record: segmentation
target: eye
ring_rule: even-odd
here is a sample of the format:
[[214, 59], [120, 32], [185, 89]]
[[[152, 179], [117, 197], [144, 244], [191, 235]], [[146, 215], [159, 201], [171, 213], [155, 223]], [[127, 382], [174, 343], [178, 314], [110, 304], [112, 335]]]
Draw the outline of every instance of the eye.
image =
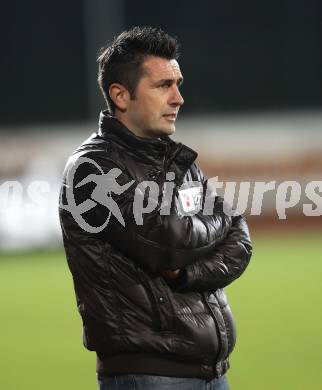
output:
[[171, 80], [162, 80], [164, 81], [160, 83], [159, 88], [167, 90], [168, 89], [173, 85], [173, 81]]

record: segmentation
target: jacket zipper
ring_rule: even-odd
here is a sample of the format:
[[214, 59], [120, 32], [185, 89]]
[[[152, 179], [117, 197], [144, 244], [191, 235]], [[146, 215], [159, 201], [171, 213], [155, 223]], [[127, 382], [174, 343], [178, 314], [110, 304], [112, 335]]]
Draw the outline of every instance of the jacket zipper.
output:
[[169, 168], [169, 167], [177, 155], [178, 154], [179, 154], [183, 147], [184, 146], [180, 143], [179, 143], [176, 149], [172, 154], [173, 155], [168, 155], [170, 151], [170, 149], [167, 145], [166, 148], [166, 152], [164, 156], [163, 162], [164, 174], [164, 179], [165, 181], [165, 176]]

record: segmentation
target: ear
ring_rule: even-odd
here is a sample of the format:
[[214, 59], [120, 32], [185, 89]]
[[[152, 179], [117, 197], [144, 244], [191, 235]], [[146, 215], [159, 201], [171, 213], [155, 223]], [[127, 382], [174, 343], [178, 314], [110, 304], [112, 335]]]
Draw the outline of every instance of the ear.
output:
[[110, 85], [109, 90], [109, 94], [115, 105], [119, 110], [123, 112], [126, 111], [127, 107], [128, 101], [130, 97], [129, 93], [125, 87], [120, 84], [116, 83], [114, 83]]

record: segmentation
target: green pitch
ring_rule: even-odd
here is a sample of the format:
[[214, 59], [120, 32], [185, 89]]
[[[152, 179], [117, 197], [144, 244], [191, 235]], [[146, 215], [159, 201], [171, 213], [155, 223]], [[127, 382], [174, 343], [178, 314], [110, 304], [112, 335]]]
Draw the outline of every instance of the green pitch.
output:
[[[247, 271], [240, 279], [225, 289], [237, 322], [238, 340], [230, 360], [231, 366], [228, 377], [232, 390], [314, 390], [322, 388], [322, 246], [319, 234], [299, 234], [286, 236], [254, 237], [254, 255]], [[82, 347], [81, 323], [76, 309], [72, 281], [62, 251], [40, 251], [21, 254], [0, 255], [0, 389], [7, 390], [85, 390], [96, 389], [95, 366], [95, 356]]]

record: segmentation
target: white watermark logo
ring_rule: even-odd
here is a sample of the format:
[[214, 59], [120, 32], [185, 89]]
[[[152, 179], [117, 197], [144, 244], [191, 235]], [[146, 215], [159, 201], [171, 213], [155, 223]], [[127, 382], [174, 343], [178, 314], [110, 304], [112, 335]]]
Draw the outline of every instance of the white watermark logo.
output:
[[[98, 163], [88, 157], [80, 157], [68, 170], [59, 201], [59, 207], [70, 213], [78, 225], [84, 230], [90, 233], [98, 233], [105, 229], [112, 216], [124, 227], [130, 212], [138, 226], [144, 224], [144, 215], [154, 212], [158, 213], [162, 216], [170, 215], [173, 211], [182, 216], [192, 216], [198, 213], [212, 216], [218, 193], [224, 198], [223, 212], [229, 216], [241, 214], [256, 216], [263, 215], [269, 206], [269, 212], [275, 211], [279, 219], [286, 219], [293, 210], [306, 216], [322, 216], [322, 181], [309, 181], [304, 185], [296, 181], [284, 181], [279, 183], [275, 181], [235, 182], [222, 182], [216, 177], [207, 180], [206, 185], [196, 181], [184, 181], [180, 188], [175, 182], [175, 172], [168, 172], [160, 183], [153, 181], [143, 181], [139, 182], [132, 180], [118, 168], [112, 168], [106, 173]], [[29, 215], [37, 215], [48, 211], [48, 196], [44, 195], [51, 192], [50, 183], [43, 181], [34, 181], [28, 184], [27, 189], [18, 181], [6, 181], [0, 185], [0, 213], [19, 208], [27, 199]], [[92, 226], [86, 219], [85, 213], [92, 210], [100, 214], [107, 214], [106, 220], [99, 226]], [[84, 164], [89, 164], [91, 168], [91, 173], [75, 182], [75, 175], [79, 167]], [[122, 215], [121, 205], [119, 201], [126, 202], [126, 215]], [[76, 194], [80, 195], [81, 200], [77, 203], [75, 198]], [[89, 191], [86, 187], [90, 182], [93, 189]]]
[[[167, 172], [162, 188], [160, 188], [160, 184], [154, 181], [144, 181], [137, 183], [133, 180], [121, 186], [115, 181], [123, 172], [115, 167], [105, 174], [101, 167], [94, 161], [88, 158], [80, 158], [72, 167], [66, 177], [66, 195], [67, 205], [60, 204], [63, 209], [70, 211], [75, 220], [84, 230], [95, 233], [104, 229], [107, 225], [112, 214], [125, 227], [125, 222], [118, 204], [113, 198], [113, 194], [120, 195], [136, 183], [135, 190], [133, 187], [131, 194], [133, 216], [137, 225], [143, 225], [144, 215], [156, 210], [162, 215], [170, 215], [174, 199], [177, 213], [184, 216], [190, 216], [200, 213], [204, 215], [212, 215], [218, 191], [225, 186], [224, 195], [223, 212], [227, 215], [231, 216], [245, 213], [249, 203], [251, 192], [252, 192], [250, 215], [262, 215], [264, 196], [269, 193], [275, 202], [275, 209], [279, 219], [286, 219], [288, 210], [300, 204], [303, 193], [301, 185], [295, 181], [285, 181], [278, 184], [274, 181], [266, 182], [243, 182], [239, 183], [233, 182], [220, 182], [217, 177], [209, 179], [206, 186], [197, 181], [184, 182], [180, 188], [176, 188], [174, 172]], [[302, 210], [305, 216], [322, 216], [322, 181], [312, 181], [307, 184], [304, 192], [306, 196], [314, 204], [304, 203]], [[108, 217], [104, 224], [97, 228], [88, 224], [81, 215], [94, 207], [99, 205], [106, 207], [109, 211]], [[74, 190], [90, 182], [94, 182], [96, 186], [89, 198], [77, 205], [74, 196]], [[89, 163], [97, 168], [98, 174], [90, 174], [74, 186], [74, 180], [75, 172], [82, 163]], [[232, 207], [235, 202], [236, 208]]]
[[[105, 173], [99, 165], [94, 161], [86, 157], [80, 157], [75, 165], [74, 164], [66, 177], [66, 182], [65, 186], [66, 190], [66, 198], [68, 203], [65, 205], [60, 201], [60, 207], [70, 212], [77, 223], [89, 233], [97, 233], [103, 230], [107, 225], [112, 215], [114, 215], [121, 225], [125, 226], [125, 222], [117, 203], [113, 200], [112, 195], [115, 194], [120, 195], [130, 187], [134, 182], [134, 180], [122, 186], [117, 183], [116, 178], [120, 176], [123, 172], [118, 168], [112, 168], [109, 172]], [[87, 223], [81, 215], [99, 205], [98, 204], [102, 205], [107, 208], [109, 212], [106, 220], [100, 227], [94, 227]], [[74, 187], [79, 188], [91, 182], [95, 183], [95, 187], [91, 194], [91, 199], [87, 199], [77, 205], [75, 200], [74, 191]], [[75, 174], [80, 165], [85, 163], [88, 163], [94, 165], [100, 173], [98, 174], [90, 174], [74, 186]]]

